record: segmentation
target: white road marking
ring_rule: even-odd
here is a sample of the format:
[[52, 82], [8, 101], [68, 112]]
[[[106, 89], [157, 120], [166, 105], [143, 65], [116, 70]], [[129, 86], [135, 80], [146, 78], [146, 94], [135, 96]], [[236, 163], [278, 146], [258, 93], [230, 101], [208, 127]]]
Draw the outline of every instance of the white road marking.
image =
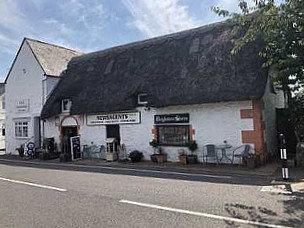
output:
[[285, 185], [273, 185], [271, 186], [263, 186], [260, 191], [263, 192], [267, 192], [281, 194], [287, 194], [289, 195], [294, 193], [288, 189], [287, 188]]
[[292, 228], [290, 227], [284, 226], [271, 224], [260, 222], [253, 221], [240, 219], [236, 218], [227, 217], [211, 214], [186, 210], [173, 208], [169, 207], [160, 206], [151, 204], [142, 203], [133, 201], [125, 200], [121, 200], [118, 202], [122, 203], [134, 205], [144, 207], [162, 210], [174, 212], [179, 213], [192, 215], [204, 217], [221, 220], [225, 221], [229, 221], [239, 223], [252, 225], [259, 226], [275, 228]]
[[62, 192], [66, 192], [68, 190], [64, 189], [55, 187], [44, 185], [37, 184], [33, 183], [27, 182], [16, 180], [0, 177], [0, 180], [9, 182], [13, 183], [26, 185], [34, 187], [42, 188], [47, 189], [54, 190]]
[[130, 171], [134, 172], [151, 173], [165, 174], [174, 175], [190, 176], [195, 177], [204, 177], [211, 178], [226, 179], [230, 179], [233, 177], [229, 176], [217, 175], [204, 174], [190, 173], [180, 172], [168, 171], [154, 170], [129, 168], [117, 167], [96, 166], [82, 165], [71, 164], [67, 164], [51, 163], [45, 162], [37, 163], [39, 162], [21, 161], [17, 161], [6, 159], [0, 159], [0, 161], [10, 162], [21, 163], [29, 164], [42, 165], [49, 165], [67, 167], [72, 167], [85, 168], [96, 169], [113, 170]]

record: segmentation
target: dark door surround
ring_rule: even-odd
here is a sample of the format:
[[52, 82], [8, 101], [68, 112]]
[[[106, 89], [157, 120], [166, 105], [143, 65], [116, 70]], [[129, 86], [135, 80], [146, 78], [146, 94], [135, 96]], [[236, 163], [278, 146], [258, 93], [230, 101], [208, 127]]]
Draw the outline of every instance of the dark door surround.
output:
[[61, 128], [61, 152], [65, 153], [69, 153], [70, 155], [71, 151], [70, 138], [76, 136], [78, 136], [78, 130], [77, 126], [66, 126]]
[[119, 145], [120, 143], [120, 126], [118, 125], [106, 125], [106, 134], [107, 138], [115, 138], [118, 142]]

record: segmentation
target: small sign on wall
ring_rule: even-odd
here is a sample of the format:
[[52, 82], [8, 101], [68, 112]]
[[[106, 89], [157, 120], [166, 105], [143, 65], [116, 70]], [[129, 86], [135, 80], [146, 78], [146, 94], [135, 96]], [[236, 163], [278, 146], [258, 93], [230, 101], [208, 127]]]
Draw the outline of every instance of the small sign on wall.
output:
[[16, 102], [16, 108], [17, 112], [21, 113], [28, 112], [29, 112], [29, 99], [22, 99], [24, 100], [20, 100]]
[[188, 113], [184, 113], [182, 114], [172, 114], [160, 115], [156, 115], [154, 116], [154, 120], [155, 124], [159, 124], [174, 123], [189, 123], [190, 119], [189, 115]]
[[119, 113], [108, 113], [96, 115], [87, 115], [87, 125], [100, 125], [119, 124], [136, 124], [140, 123], [140, 112], [123, 112]]

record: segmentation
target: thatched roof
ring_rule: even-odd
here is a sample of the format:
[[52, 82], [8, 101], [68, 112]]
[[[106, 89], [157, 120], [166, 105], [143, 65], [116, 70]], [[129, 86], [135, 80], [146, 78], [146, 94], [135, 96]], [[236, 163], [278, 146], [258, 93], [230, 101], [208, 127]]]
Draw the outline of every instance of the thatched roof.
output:
[[261, 67], [262, 60], [258, 56], [259, 46], [256, 42], [249, 45], [237, 55], [231, 55], [232, 25], [227, 22], [222, 22], [156, 38], [112, 48], [80, 56], [72, 59], [68, 66], [66, 76], [62, 79], [45, 105], [42, 112], [42, 117], [47, 118], [61, 113], [60, 103], [63, 98], [70, 98], [72, 102], [71, 114], [80, 114], [127, 110], [131, 110], [137, 107], [137, 96], [141, 93], [148, 94], [149, 105], [153, 107], [161, 107], [173, 105], [196, 104], [216, 102], [246, 100], [259, 98], [263, 95], [267, 78], [267, 69]]

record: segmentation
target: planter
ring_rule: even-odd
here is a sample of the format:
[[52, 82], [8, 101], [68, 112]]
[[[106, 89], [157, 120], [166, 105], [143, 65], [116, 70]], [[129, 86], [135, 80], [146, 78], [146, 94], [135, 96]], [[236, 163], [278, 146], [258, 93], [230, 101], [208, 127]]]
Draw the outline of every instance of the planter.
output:
[[197, 162], [197, 155], [187, 155], [187, 163], [190, 164], [196, 164]]
[[254, 157], [251, 158], [245, 158], [245, 160], [247, 167], [251, 169], [255, 168], [255, 162], [256, 164], [255, 159]]
[[181, 164], [186, 165], [187, 163], [187, 155], [180, 155], [179, 158]]
[[152, 154], [150, 157], [152, 162], [158, 163], [157, 162], [157, 157], [156, 159], [157, 154]]
[[155, 154], [155, 155], [157, 162], [158, 163], [162, 163], [167, 162], [167, 154]]

